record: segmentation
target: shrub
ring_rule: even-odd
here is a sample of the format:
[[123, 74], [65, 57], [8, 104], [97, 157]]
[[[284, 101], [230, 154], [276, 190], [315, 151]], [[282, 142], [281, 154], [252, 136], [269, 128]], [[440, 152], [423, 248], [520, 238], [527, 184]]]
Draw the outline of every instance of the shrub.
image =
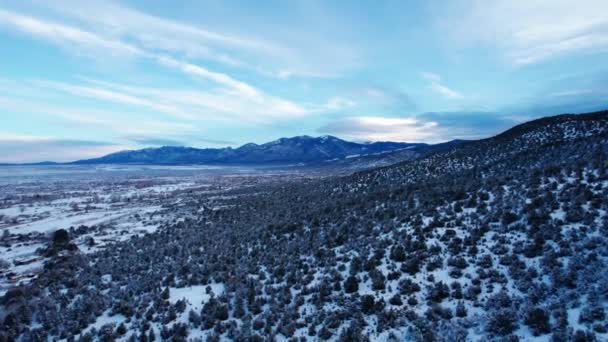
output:
[[356, 276], [355, 276], [350, 275], [344, 282], [344, 291], [347, 293], [353, 293], [358, 291], [359, 286], [359, 282]]
[[368, 314], [368, 315], [373, 313], [374, 312], [374, 308], [375, 300], [373, 295], [364, 295], [362, 296], [361, 297], [361, 309], [363, 313]]
[[487, 325], [487, 329], [491, 334], [500, 335], [508, 335], [512, 333], [517, 327], [516, 319], [516, 315], [510, 310], [500, 310], [492, 315], [488, 321]]
[[525, 323], [528, 327], [529, 326], [535, 336], [546, 334], [550, 332], [549, 315], [546, 311], [540, 308], [533, 308], [528, 310], [526, 314]]

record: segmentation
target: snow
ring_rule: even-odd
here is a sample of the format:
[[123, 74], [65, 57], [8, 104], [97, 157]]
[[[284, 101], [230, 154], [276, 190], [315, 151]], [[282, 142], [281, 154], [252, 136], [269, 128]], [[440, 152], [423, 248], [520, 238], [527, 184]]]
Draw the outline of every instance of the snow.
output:
[[111, 316], [110, 313], [110, 309], [109, 311], [104, 312], [101, 316], [97, 317], [96, 321], [83, 330], [82, 334], [86, 334], [94, 328], [98, 330], [102, 327], [109, 324], [113, 324], [117, 326], [122, 323], [126, 322], [126, 317], [122, 315], [118, 314]]
[[[169, 288], [169, 301], [173, 304], [180, 300], [185, 299], [189, 307], [195, 310], [199, 311], [206, 302], [208, 302], [212, 294], [217, 297], [224, 293], [224, 284], [220, 283], [214, 283], [207, 285], [199, 285], [181, 288]], [[211, 292], [207, 294], [207, 288], [211, 287]]]

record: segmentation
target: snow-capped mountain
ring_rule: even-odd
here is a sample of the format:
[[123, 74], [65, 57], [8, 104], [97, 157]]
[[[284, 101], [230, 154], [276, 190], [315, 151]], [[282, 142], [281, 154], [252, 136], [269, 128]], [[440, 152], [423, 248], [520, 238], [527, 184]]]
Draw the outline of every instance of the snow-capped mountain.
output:
[[421, 153], [433, 145], [391, 142], [356, 143], [347, 141], [331, 136], [314, 137], [306, 136], [297, 136], [290, 138], [283, 138], [260, 145], [249, 143], [237, 148], [212, 148], [202, 149], [187, 147], [175, 147], [167, 146], [163, 147], [113, 153], [100, 158], [77, 161], [76, 164], [118, 164], [127, 163], [160, 164], [202, 164], [206, 163], [229, 164], [296, 163], [312, 163], [364, 155], [370, 155], [409, 148], [417, 150]]

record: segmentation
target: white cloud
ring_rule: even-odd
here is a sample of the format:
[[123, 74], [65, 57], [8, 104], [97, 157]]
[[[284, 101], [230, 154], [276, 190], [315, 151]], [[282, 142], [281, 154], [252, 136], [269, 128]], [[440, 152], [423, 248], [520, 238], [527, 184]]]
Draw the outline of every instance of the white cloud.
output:
[[422, 71], [424, 72], [420, 72], [421, 77], [422, 77], [432, 82], [439, 82], [441, 81], [441, 77], [437, 74], [430, 72]]
[[435, 91], [441, 94], [445, 97], [451, 99], [461, 99], [465, 97], [460, 93], [441, 84], [442, 83], [435, 82], [431, 82], [430, 87]]
[[[227, 25], [232, 21], [233, 27], [242, 30], [238, 34], [215, 31], [193, 23], [182, 22], [150, 15], [111, 0], [100, 2], [87, 2], [67, 0], [39, 2], [40, 5], [53, 10], [55, 14], [74, 20], [91, 31], [103, 36], [112, 37], [118, 40], [131, 42], [145, 50], [182, 56], [188, 58], [201, 58], [218, 62], [233, 67], [244, 67], [268, 76], [285, 79], [295, 76], [314, 77], [336, 77], [336, 71], [353, 64], [355, 54], [350, 47], [336, 41], [326, 42], [326, 37], [319, 37], [305, 44], [303, 39], [298, 39], [298, 44], [293, 44], [293, 37], [298, 35], [294, 32], [280, 42], [273, 25], [270, 32], [253, 32], [238, 19], [238, 8], [234, 9], [231, 18], [226, 18]], [[285, 27], [280, 32], [285, 32], [289, 28]], [[314, 47], [313, 55], [310, 47]], [[268, 39], [271, 35], [275, 39]], [[255, 26], [254, 31], [260, 28]]]
[[158, 112], [170, 114], [182, 118], [192, 118], [190, 115], [176, 107], [147, 99], [121, 93], [101, 88], [92, 87], [88, 86], [74, 85], [59, 82], [43, 81], [37, 80], [35, 83], [51, 89], [62, 91], [73, 95], [129, 105], [137, 106], [153, 110]]
[[[251, 85], [235, 79], [227, 74], [212, 71], [201, 66], [186, 62], [167, 55], [150, 51], [121, 42], [103, 38], [93, 33], [72, 27], [41, 20], [7, 11], [0, 10], [0, 19], [14, 29], [61, 44], [77, 45], [86, 49], [115, 51], [116, 53], [127, 52], [138, 57], [150, 59], [166, 67], [177, 70], [185, 74], [214, 82], [221, 87], [210, 92], [189, 91], [192, 94], [203, 95], [196, 99], [192, 99], [184, 102], [195, 102], [204, 107], [215, 111], [209, 115], [220, 113], [227, 113], [240, 118], [246, 116], [249, 121], [262, 121], [270, 119], [285, 119], [313, 114], [319, 112], [319, 106], [305, 106], [286, 99], [270, 95]], [[201, 115], [191, 114], [190, 108], [180, 108], [170, 104], [171, 100], [163, 95], [164, 102], [150, 98], [146, 99], [127, 94], [118, 93], [107, 89], [96, 88], [56, 83], [52, 84], [47, 83], [53, 88], [76, 95], [143, 107], [169, 114], [182, 118], [196, 119]], [[220, 40], [230, 43], [246, 45], [246, 42], [236, 41], [220, 36], [207, 35], [207, 38]], [[184, 90], [179, 90], [180, 95], [184, 94]]]
[[266, 41], [250, 37], [243, 37], [211, 31], [195, 25], [171, 20], [150, 15], [124, 6], [113, 1], [95, 2], [88, 2], [83, 5], [82, 1], [58, 0], [51, 2], [44, 2], [43, 6], [48, 7], [58, 13], [80, 20], [82, 24], [90, 27], [103, 34], [133, 39], [147, 48], [171, 52], [179, 52], [194, 57], [207, 57], [230, 63], [240, 63], [220, 54], [216, 54], [211, 50], [217, 46], [258, 51], [262, 50], [268, 53], [281, 53], [285, 48]]
[[603, 0], [582, 0], [575, 2], [568, 0], [556, 0], [552, 1], [536, 0], [517, 1], [513, 0], [498, 0], [494, 1], [475, 1], [455, 2], [449, 5], [440, 21], [457, 41], [472, 45], [485, 44], [499, 49], [512, 64], [519, 65], [533, 64], [559, 56], [571, 55], [575, 53], [608, 49], [608, 2]]
[[[119, 113], [71, 105], [57, 105], [49, 104], [36, 100], [26, 99], [4, 98], [0, 97], [0, 109], [6, 112], [19, 113], [28, 113], [49, 115], [60, 119], [67, 123], [76, 124], [81, 127], [94, 128], [102, 129], [110, 133], [115, 133], [127, 135], [177, 135], [190, 134], [196, 132], [197, 128], [191, 124], [187, 123], [158, 120], [150, 117], [149, 115], [142, 119], [138, 116], [131, 114]], [[129, 123], [137, 122], [136, 125]]]
[[339, 111], [356, 106], [356, 102], [350, 99], [339, 97], [331, 97], [327, 102], [321, 109], [322, 112], [329, 111]]
[[126, 53], [151, 58], [163, 65], [180, 70], [186, 74], [195, 75], [215, 82], [222, 85], [230, 87], [247, 96], [254, 96], [258, 93], [253, 87], [243, 82], [238, 81], [225, 74], [214, 72], [199, 66], [189, 63], [180, 61], [168, 56], [144, 50], [132, 45], [116, 40], [106, 39], [96, 34], [82, 30], [77, 28], [18, 14], [0, 9], [0, 24], [5, 24], [22, 32], [63, 44], [77, 44], [83, 47], [111, 53]]
[[106, 52], [104, 53], [131, 55], [138, 55], [143, 52], [135, 47], [118, 41], [105, 39], [92, 33], [58, 23], [40, 20], [32, 17], [0, 9], [0, 25], [8, 26], [10, 28], [14, 28], [22, 32], [58, 43], [65, 47], [73, 48], [73, 44], [87, 48]]
[[583, 95], [590, 94], [594, 92], [593, 90], [585, 89], [577, 89], [573, 90], [569, 90], [557, 92], [550, 94], [550, 96], [555, 97], [565, 97]]
[[429, 87], [434, 91], [449, 99], [463, 99], [464, 95], [459, 92], [448, 87], [442, 84], [442, 80], [441, 76], [435, 73], [423, 71], [424, 72], [420, 72], [420, 76], [428, 81], [429, 81]]
[[[187, 112], [192, 116], [192, 120], [208, 120], [250, 122], [262, 123], [271, 120], [285, 120], [317, 113], [320, 108], [313, 106], [305, 106], [286, 100], [268, 95], [258, 91], [251, 93], [247, 91], [242, 92], [232, 89], [221, 89], [213, 91], [203, 91], [184, 88], [161, 88], [127, 85], [87, 79], [88, 82], [102, 89], [107, 89], [114, 93], [122, 93], [140, 99], [148, 99], [164, 105], [176, 108], [181, 112]], [[329, 109], [322, 106], [324, 113]]]
[[199, 66], [186, 62], [182, 62], [166, 56], [158, 56], [157, 59], [160, 63], [171, 67], [179, 69], [185, 73], [188, 74], [208, 79], [233, 89], [240, 95], [248, 97], [255, 97], [260, 95], [257, 89], [243, 82], [238, 81], [225, 74], [214, 72]]
[[437, 141], [441, 140], [442, 135], [436, 122], [430, 121], [422, 121], [412, 117], [399, 118], [389, 117], [367, 116], [357, 116], [336, 120], [319, 129], [320, 133], [337, 134], [352, 139], [362, 141], [382, 141], [423, 142]]

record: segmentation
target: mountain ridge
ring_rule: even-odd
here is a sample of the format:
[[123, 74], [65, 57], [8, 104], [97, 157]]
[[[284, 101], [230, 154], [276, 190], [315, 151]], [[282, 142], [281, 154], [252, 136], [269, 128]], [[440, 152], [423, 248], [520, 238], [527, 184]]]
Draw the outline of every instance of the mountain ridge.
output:
[[236, 148], [229, 147], [221, 148], [201, 148], [174, 146], [166, 146], [136, 150], [126, 150], [113, 153], [98, 158], [79, 160], [68, 164], [167, 164], [171, 165], [186, 164], [277, 164], [300, 163], [313, 164], [348, 158], [385, 153], [410, 148], [418, 150], [417, 156], [422, 154], [427, 150], [432, 150], [432, 145], [421, 143], [408, 143], [384, 141], [379, 142], [361, 143], [348, 141], [329, 135], [314, 137], [305, 135], [286, 138], [281, 138], [262, 144], [248, 143]]

